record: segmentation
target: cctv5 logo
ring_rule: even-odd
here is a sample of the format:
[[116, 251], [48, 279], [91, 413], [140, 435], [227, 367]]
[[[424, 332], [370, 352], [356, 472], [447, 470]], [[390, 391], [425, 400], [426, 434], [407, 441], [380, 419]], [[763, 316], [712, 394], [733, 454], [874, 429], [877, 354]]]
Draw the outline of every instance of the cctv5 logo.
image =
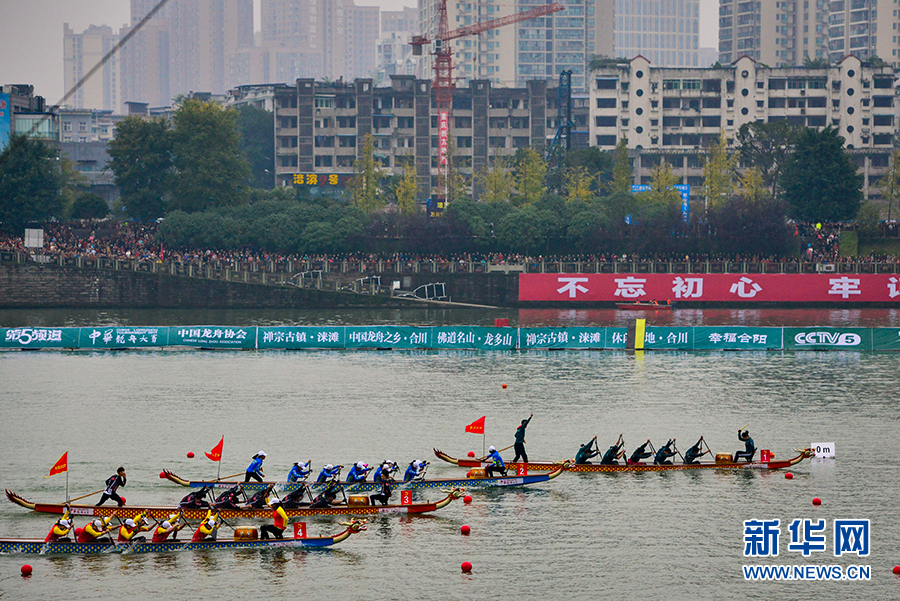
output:
[[861, 342], [861, 337], [853, 333], [811, 332], [806, 333], [800, 333], [796, 335], [794, 339], [796, 344], [801, 345], [820, 345], [843, 346], [858, 346]]

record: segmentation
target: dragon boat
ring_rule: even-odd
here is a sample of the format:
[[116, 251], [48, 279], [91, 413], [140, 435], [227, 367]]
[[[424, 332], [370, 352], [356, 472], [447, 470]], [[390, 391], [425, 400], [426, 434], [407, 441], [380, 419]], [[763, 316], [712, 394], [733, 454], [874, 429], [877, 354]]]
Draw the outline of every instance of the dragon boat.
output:
[[[350, 503], [333, 504], [329, 507], [313, 508], [306, 506], [283, 509], [289, 517], [304, 517], [320, 515], [367, 515], [416, 514], [432, 512], [445, 507], [463, 495], [465, 490], [459, 487], [445, 491], [448, 495], [437, 502], [393, 505], [376, 505], [368, 504], [369, 499], [364, 497], [365, 504], [354, 504], [353, 495], [349, 499]], [[114, 513], [120, 519], [132, 518], [141, 513], [145, 513], [150, 517], [157, 520], [167, 519], [171, 514], [181, 512], [183, 518], [200, 520], [206, 517], [208, 508], [180, 508], [172, 506], [100, 506], [71, 504], [68, 509], [71, 516], [100, 517], [110, 517]], [[34, 503], [26, 500], [14, 492], [6, 490], [6, 497], [13, 503], [36, 512], [43, 513], [64, 514], [66, 504], [54, 503]], [[241, 518], [272, 519], [272, 508], [262, 508], [232, 509], [218, 509], [219, 515], [226, 520]]]
[[[566, 463], [568, 471], [579, 472], [643, 472], [704, 469], [719, 469], [742, 470], [748, 469], [773, 470], [788, 468], [799, 463], [803, 460], [814, 456], [815, 452], [810, 448], [796, 450], [797, 454], [793, 459], [778, 461], [773, 460], [765, 461], [735, 462], [732, 456], [727, 454], [717, 454], [715, 462], [699, 462], [691, 464], [677, 463], [658, 465], [650, 463], [642, 463], [625, 465], [577, 464], [570, 460]], [[516, 463], [507, 463], [508, 468], [527, 472], [538, 471], [557, 470], [565, 462], [540, 462]], [[476, 468], [483, 468], [492, 464], [475, 458], [457, 459], [435, 448], [434, 452], [436, 456], [444, 461], [461, 467]]]
[[341, 523], [347, 527], [343, 532], [331, 537], [317, 537], [285, 539], [269, 539], [261, 540], [255, 537], [255, 528], [245, 534], [246, 538], [207, 540], [196, 542], [182, 540], [158, 542], [130, 542], [116, 543], [111, 540], [97, 540], [89, 542], [63, 541], [45, 542], [40, 539], [14, 538], [0, 538], [0, 553], [13, 554], [56, 555], [60, 554], [75, 555], [90, 555], [116, 553], [152, 553], [222, 549], [255, 549], [317, 547], [328, 547], [343, 541], [353, 534], [366, 530], [366, 520], [353, 520], [347, 523]]
[[670, 310], [674, 307], [670, 300], [666, 303], [661, 303], [650, 301], [636, 301], [629, 303], [616, 303], [617, 308], [620, 310], [632, 310], [655, 311], [663, 311]]
[[[518, 476], [500, 476], [490, 477], [475, 475], [461, 479], [437, 479], [415, 480], [394, 483], [396, 489], [407, 490], [415, 490], [431, 488], [475, 487], [480, 486], [496, 487], [528, 485], [553, 479], [566, 469], [561, 461], [548, 469], [549, 473]], [[164, 477], [180, 485], [193, 488], [210, 487], [217, 489], [231, 488], [240, 483], [245, 491], [259, 491], [273, 485], [278, 492], [291, 492], [303, 486], [308, 486], [313, 490], [324, 489], [327, 484], [320, 484], [276, 482], [254, 482], [246, 483], [235, 481], [216, 480], [210, 481], [191, 481], [181, 478], [167, 470], [163, 470]], [[349, 483], [337, 482], [347, 494], [381, 490], [381, 483], [367, 482]]]

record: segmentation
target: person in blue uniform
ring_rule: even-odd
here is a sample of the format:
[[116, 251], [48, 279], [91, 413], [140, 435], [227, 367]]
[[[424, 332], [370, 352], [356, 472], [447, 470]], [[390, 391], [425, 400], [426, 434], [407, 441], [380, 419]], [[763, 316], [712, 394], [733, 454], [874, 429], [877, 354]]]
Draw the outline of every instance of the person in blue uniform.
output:
[[485, 460], [491, 462], [491, 465], [487, 466], [486, 471], [488, 477], [493, 477], [496, 472], [503, 476], [506, 476], [506, 467], [504, 462], [498, 451], [494, 446], [490, 446], [488, 450], [489, 452]]
[[610, 447], [601, 459], [601, 465], [618, 465], [618, 459], [624, 457], [624, 448], [623, 435], [620, 434], [620, 436], [615, 444]]
[[309, 461], [302, 465], [297, 462], [294, 463], [287, 477], [287, 482], [294, 483], [302, 481], [306, 479], [310, 475], [311, 471], [310, 466], [312, 461]]
[[632, 454], [628, 460], [628, 465], [635, 465], [641, 463], [642, 460], [653, 456], [653, 452], [646, 450], [647, 445], [651, 443], [649, 438], [645, 443], [638, 447]]
[[529, 423], [533, 417], [533, 412], [528, 419], [522, 420], [515, 433], [515, 442], [514, 446], [516, 455], [513, 462], [517, 462], [521, 456], [523, 462], [528, 463], [528, 458], [525, 449], [525, 432]]
[[404, 482], [411, 481], [417, 479], [421, 479], [424, 477], [425, 471], [429, 462], [422, 460], [413, 460], [405, 471], [404, 478]]
[[350, 483], [364, 482], [371, 468], [366, 464], [362, 462], [357, 462], [351, 469], [347, 476], [347, 482]]
[[702, 451], [703, 437], [701, 436], [697, 443], [686, 451], [684, 455], [684, 464], [693, 464], [698, 463], [698, 459], [710, 451]]
[[745, 450], [736, 452], [735, 455], [734, 461], [737, 462], [742, 458], [748, 462], [752, 461], [756, 450], [754, 442], [750, 436], [748, 430], [743, 430], [738, 430], [738, 440], [745, 443]]
[[392, 475], [396, 467], [393, 461], [385, 460], [375, 471], [373, 477], [373, 481], [377, 483], [392, 481], [393, 479]]
[[316, 484], [321, 484], [332, 478], [338, 477], [343, 466], [334, 466], [330, 464], [326, 464], [321, 471], [316, 480]]
[[581, 446], [576, 454], [575, 459], [575, 464], [591, 464], [588, 460], [599, 455], [599, 450], [593, 450], [598, 436], [594, 436], [587, 444]]
[[245, 483], [253, 479], [259, 482], [263, 481], [264, 474], [262, 471], [262, 464], [267, 455], [264, 451], [261, 451], [253, 456], [251, 464], [248, 467], [245, 474]]
[[654, 465], [670, 465], [673, 463], [668, 459], [676, 454], [676, 450], [671, 449], [675, 442], [674, 438], [668, 441], [666, 445], [658, 449], [654, 458]]

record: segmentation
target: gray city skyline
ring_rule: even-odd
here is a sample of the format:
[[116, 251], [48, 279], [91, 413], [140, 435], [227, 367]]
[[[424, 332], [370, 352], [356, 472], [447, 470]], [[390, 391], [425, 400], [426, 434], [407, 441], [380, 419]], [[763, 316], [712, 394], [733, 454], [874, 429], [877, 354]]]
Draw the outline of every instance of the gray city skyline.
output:
[[[63, 72], [63, 25], [67, 22], [74, 31], [80, 32], [92, 25], [106, 25], [117, 30], [130, 21], [130, 2], [126, 0], [74, 0], [70, 2], [59, 2], [55, 0], [6, 0], [3, 9], [4, 18], [0, 24], [0, 84], [31, 84], [35, 86], [35, 93], [45, 97], [49, 104], [56, 104], [65, 94]], [[700, 0], [700, 47], [714, 47], [718, 44], [717, 0]], [[405, 5], [416, 5], [413, 0], [367, 0], [359, 3], [379, 7], [384, 10], [399, 10]], [[258, 13], [254, 28], [259, 29]]]

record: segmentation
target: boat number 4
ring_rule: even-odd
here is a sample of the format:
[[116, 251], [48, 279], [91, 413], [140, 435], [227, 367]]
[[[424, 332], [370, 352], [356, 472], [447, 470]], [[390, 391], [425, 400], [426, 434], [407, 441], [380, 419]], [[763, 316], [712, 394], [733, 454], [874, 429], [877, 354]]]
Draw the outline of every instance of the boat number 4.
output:
[[835, 444], [832, 442], [826, 442], [824, 443], [813, 443], [809, 446], [815, 451], [815, 457], [820, 458], [835, 458]]

